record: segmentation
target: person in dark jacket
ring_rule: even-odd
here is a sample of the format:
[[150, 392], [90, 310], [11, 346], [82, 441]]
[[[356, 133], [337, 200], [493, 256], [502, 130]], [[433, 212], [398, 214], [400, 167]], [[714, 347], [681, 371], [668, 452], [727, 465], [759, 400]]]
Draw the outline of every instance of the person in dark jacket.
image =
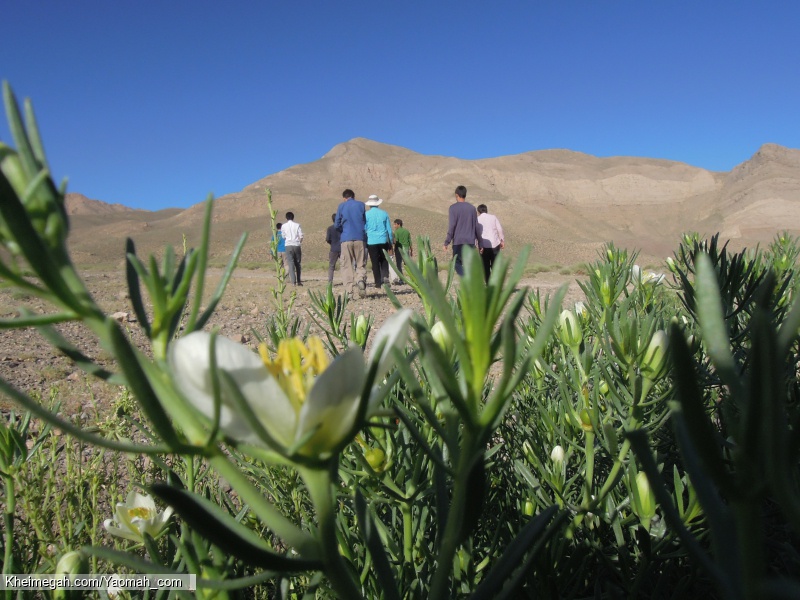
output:
[[461, 185], [456, 188], [455, 193], [456, 202], [449, 207], [449, 217], [447, 234], [444, 245], [445, 252], [452, 241], [453, 247], [453, 255], [455, 259], [455, 271], [459, 276], [463, 276], [462, 251], [465, 245], [477, 247], [480, 237], [476, 209], [471, 204], [466, 202], [467, 188]]
[[341, 232], [337, 229], [335, 224], [336, 220], [336, 215], [335, 212], [332, 216], [332, 225], [327, 228], [326, 235], [326, 241], [329, 245], [329, 261], [328, 282], [333, 284], [333, 278], [336, 264], [340, 257], [341, 253]]

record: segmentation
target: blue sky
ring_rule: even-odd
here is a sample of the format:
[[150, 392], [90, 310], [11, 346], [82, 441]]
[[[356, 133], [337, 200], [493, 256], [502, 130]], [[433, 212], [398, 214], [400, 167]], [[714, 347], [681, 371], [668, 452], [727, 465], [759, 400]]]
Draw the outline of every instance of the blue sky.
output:
[[[337, 144], [358, 136], [402, 146], [421, 153], [476, 159], [559, 147], [600, 156], [623, 155], [670, 159], [725, 172], [750, 157], [766, 141], [800, 149], [800, 1], [646, 0], [405, 1], [395, 2], [144, 0], [7, 0], [2, 8], [0, 78], [10, 82], [19, 98], [32, 98], [56, 180], [69, 177], [69, 191], [138, 208], [186, 207], [204, 200], [207, 194], [224, 195], [290, 166], [316, 160]], [[7, 125], [2, 118], [0, 140], [11, 143]]]

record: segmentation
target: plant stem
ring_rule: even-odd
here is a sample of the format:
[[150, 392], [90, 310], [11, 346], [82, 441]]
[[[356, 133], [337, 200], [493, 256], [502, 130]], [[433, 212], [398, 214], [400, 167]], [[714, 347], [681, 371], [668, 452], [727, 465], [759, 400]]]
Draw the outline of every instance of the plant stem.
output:
[[413, 560], [412, 551], [412, 515], [411, 504], [408, 502], [403, 502], [401, 506], [402, 516], [403, 514], [404, 536], [404, 562], [407, 564], [411, 564]]
[[585, 436], [585, 448], [586, 462], [584, 500], [584, 506], [589, 507], [591, 503], [591, 491], [593, 487], [594, 469], [594, 447], [595, 433], [592, 431], [586, 431]]
[[[15, 572], [13, 560], [14, 532], [14, 516], [16, 505], [13, 476], [7, 475], [3, 477], [6, 497], [6, 507], [4, 513], [4, 554], [3, 575], [10, 574]], [[11, 599], [13, 595], [12, 591], [7, 591], [4, 595], [6, 599]]]
[[309, 491], [317, 516], [323, 556], [324, 572], [339, 597], [346, 600], [355, 600], [363, 598], [360, 588], [352, 578], [350, 569], [340, 553], [336, 530], [336, 499], [333, 492], [331, 472], [329, 469], [298, 467]]
[[475, 461], [475, 452], [473, 448], [475, 441], [474, 435], [467, 429], [464, 434], [460, 456], [453, 487], [453, 495], [441, 544], [437, 557], [435, 570], [431, 584], [429, 598], [446, 598], [450, 597], [449, 583], [455, 554], [460, 543], [459, 536], [463, 524], [464, 514], [468, 493], [467, 487], [470, 471]]

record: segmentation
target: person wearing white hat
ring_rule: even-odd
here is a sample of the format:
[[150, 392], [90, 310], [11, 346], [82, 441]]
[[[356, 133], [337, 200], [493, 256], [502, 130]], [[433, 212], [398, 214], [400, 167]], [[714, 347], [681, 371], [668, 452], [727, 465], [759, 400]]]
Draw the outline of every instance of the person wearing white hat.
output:
[[391, 223], [387, 212], [379, 207], [383, 200], [375, 195], [371, 195], [365, 204], [367, 208], [365, 229], [367, 236], [367, 248], [371, 262], [375, 288], [380, 289], [384, 282], [389, 282], [389, 267], [385, 252], [393, 246], [393, 236]]

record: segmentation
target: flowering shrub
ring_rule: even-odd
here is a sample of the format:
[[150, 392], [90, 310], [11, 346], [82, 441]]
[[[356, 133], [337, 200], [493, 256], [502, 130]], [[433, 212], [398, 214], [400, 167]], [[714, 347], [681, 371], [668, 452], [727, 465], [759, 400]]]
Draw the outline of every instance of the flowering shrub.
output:
[[[714, 587], [726, 596], [756, 598], [797, 594], [797, 583], [783, 577], [796, 571], [798, 553], [776, 559], [775, 545], [791, 546], [799, 530], [797, 417], [800, 303], [796, 302], [798, 241], [784, 233], [765, 251], [731, 252], [716, 239], [687, 234], [664, 268], [672, 277], [639, 268], [635, 255], [609, 244], [587, 271], [582, 302], [562, 311], [563, 289], [550, 298], [518, 287], [528, 256], [499, 257], [487, 284], [478, 253], [464, 250], [464, 276], [454, 285], [452, 264], [444, 282], [426, 240], [402, 277], [423, 301], [423, 314], [414, 314], [389, 292], [397, 310], [373, 335], [370, 315], [346, 315], [347, 298], [314, 294], [309, 317], [322, 333], [307, 337], [280, 285], [258, 352], [215, 334], [211, 319], [245, 241], [239, 243], [219, 288], [201, 311], [212, 207], [208, 202], [204, 232], [197, 249], [166, 250], [162, 264], [137, 258], [133, 242], [128, 242], [127, 273], [131, 302], [150, 345], [149, 353], [133, 346], [116, 321], [95, 305], [65, 247], [69, 228], [61, 189], [52, 183], [31, 109], [24, 122], [8, 85], [3, 91], [17, 148], [0, 145], [0, 274], [7, 284], [48, 302], [53, 312], [0, 321], [2, 329], [33, 327], [91, 376], [123, 387], [135, 402], [126, 425], [79, 426], [2, 380], [0, 390], [28, 413], [0, 422], [0, 474], [3, 480], [3, 573], [73, 569], [89, 555], [92, 569], [117, 565], [136, 571], [195, 573], [201, 593], [211, 596], [247, 589], [253, 597], [448, 598], [698, 596]], [[149, 462], [141, 493], [133, 490], [104, 518], [95, 497], [81, 523], [89, 524], [82, 547], [47, 551], [34, 497], [35, 486], [24, 486], [52, 426], [86, 446]], [[76, 351], [51, 326], [64, 321], [82, 321], [117, 360], [112, 373]], [[37, 442], [29, 429], [32, 414], [44, 424]], [[126, 543], [98, 537], [100, 526]]]

